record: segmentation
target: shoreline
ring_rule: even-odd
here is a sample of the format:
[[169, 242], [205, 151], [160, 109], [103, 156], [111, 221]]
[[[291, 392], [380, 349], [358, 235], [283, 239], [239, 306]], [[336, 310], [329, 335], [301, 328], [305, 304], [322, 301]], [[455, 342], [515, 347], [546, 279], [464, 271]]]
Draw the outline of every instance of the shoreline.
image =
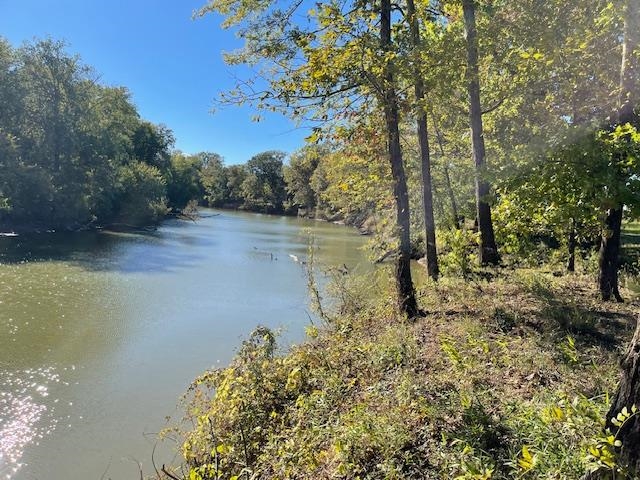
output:
[[[0, 227], [0, 238], [12, 238], [29, 235], [39, 235], [65, 233], [75, 233], [104, 231], [125, 232], [132, 232], [139, 231], [150, 232], [154, 231], [165, 221], [171, 219], [178, 219], [196, 221], [202, 216], [197, 211], [195, 215], [176, 213], [169, 214], [154, 224], [138, 225], [116, 222], [105, 224], [94, 224], [90, 223], [82, 225], [58, 226], [27, 224], [18, 224]], [[370, 227], [364, 225], [367, 219], [363, 222], [350, 221], [344, 216], [339, 214], [331, 217], [302, 215], [296, 213], [278, 212], [270, 212], [270, 213], [239, 208], [198, 206], [202, 208], [222, 211], [257, 214], [278, 217], [286, 217], [310, 220], [355, 228], [360, 235], [367, 236], [374, 233]]]

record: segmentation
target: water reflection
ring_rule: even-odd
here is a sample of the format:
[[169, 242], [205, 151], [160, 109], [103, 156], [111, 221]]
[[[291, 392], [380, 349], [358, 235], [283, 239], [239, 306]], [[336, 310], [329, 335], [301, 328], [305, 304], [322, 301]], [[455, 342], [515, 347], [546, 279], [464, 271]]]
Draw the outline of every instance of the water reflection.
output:
[[[214, 247], [216, 242], [189, 235], [178, 235], [174, 232], [168, 235], [163, 235], [164, 229], [160, 232], [146, 233], [91, 232], [65, 233], [54, 233], [43, 235], [26, 235], [16, 238], [0, 238], [0, 264], [23, 264], [29, 262], [63, 262], [94, 271], [109, 270], [119, 270], [125, 272], [168, 272], [181, 267], [187, 268], [203, 258], [186, 252], [185, 247], [197, 245]], [[180, 225], [176, 220], [174, 228]], [[175, 246], [179, 249], [166, 248]], [[152, 246], [160, 247], [153, 250]], [[143, 256], [138, 254], [144, 252]]]

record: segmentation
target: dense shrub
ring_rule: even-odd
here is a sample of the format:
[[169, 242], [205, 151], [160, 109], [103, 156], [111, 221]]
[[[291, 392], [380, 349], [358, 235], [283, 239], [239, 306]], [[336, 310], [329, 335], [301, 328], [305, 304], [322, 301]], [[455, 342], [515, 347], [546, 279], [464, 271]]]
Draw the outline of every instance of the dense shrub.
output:
[[410, 325], [396, 315], [388, 282], [370, 276], [353, 287], [338, 286], [340, 302], [324, 310], [325, 327], [308, 327], [309, 340], [285, 354], [277, 352], [273, 333], [261, 327], [252, 334], [229, 367], [206, 372], [194, 382], [187, 397], [187, 416], [195, 427], [182, 435], [184, 464], [173, 472], [190, 479], [316, 479], [320, 478], [415, 479], [577, 479], [587, 470], [603, 466], [613, 469], [614, 453], [601, 433], [617, 366], [616, 352], [610, 348], [633, 328], [633, 309], [625, 306], [595, 304], [587, 277], [558, 278], [537, 272], [522, 272], [481, 285], [445, 278], [421, 294], [421, 303], [431, 313], [426, 320]]
[[134, 225], [144, 225], [156, 222], [165, 216], [168, 211], [166, 195], [166, 183], [158, 168], [141, 162], [135, 162], [120, 169], [119, 182], [122, 194], [120, 198], [121, 206], [117, 218], [119, 223]]

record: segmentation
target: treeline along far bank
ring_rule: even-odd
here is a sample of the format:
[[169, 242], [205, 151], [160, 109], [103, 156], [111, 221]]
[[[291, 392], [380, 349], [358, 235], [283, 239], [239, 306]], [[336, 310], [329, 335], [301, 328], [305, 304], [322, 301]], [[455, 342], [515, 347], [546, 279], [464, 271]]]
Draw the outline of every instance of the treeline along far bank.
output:
[[291, 166], [284, 164], [286, 154], [276, 150], [256, 155], [245, 164], [225, 166], [220, 155], [206, 152], [190, 155], [174, 149], [175, 140], [172, 131], [165, 126], [154, 124], [141, 117], [126, 88], [101, 85], [94, 70], [66, 51], [65, 43], [48, 39], [29, 43], [17, 48], [0, 37], [0, 231], [78, 230], [108, 226], [137, 226], [154, 224], [170, 213], [176, 213], [196, 204], [237, 208], [268, 213], [297, 213], [300, 207], [310, 210], [315, 204], [315, 195], [308, 185], [309, 176], [314, 172], [318, 156], [301, 154], [292, 158]]

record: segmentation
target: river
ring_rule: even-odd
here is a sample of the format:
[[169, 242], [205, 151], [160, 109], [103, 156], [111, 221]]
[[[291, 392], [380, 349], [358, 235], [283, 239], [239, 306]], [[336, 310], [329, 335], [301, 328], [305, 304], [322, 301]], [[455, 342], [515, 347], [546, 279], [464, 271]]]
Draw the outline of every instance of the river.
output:
[[[124, 479], [139, 479], [139, 463], [146, 474], [152, 471], [151, 456], [157, 432], [166, 425], [165, 416], [179, 417], [178, 399], [193, 378], [209, 367], [227, 364], [243, 338], [258, 324], [284, 329], [283, 344], [302, 339], [309, 312], [304, 268], [290, 256], [306, 259], [310, 230], [316, 240], [318, 264], [345, 265], [351, 270], [368, 268], [361, 248], [365, 240], [352, 229], [319, 222], [246, 213], [206, 210], [197, 222], [169, 220], [151, 234], [93, 232], [0, 238], [0, 478], [15, 480]], [[166, 446], [158, 462], [168, 461]]]

